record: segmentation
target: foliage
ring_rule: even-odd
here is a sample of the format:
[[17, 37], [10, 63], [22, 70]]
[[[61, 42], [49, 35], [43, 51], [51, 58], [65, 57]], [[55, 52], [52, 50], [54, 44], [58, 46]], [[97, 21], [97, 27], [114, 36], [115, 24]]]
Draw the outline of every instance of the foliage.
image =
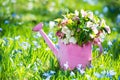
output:
[[110, 26], [107, 26], [104, 19], [99, 18], [92, 13], [94, 12], [81, 10], [81, 12], [80, 12], [76, 10], [75, 13], [69, 13], [65, 15], [62, 15], [65, 17], [62, 19], [60, 18], [55, 20], [58, 22], [57, 28], [58, 26], [58, 31], [56, 33], [57, 36], [66, 44], [70, 43], [82, 45], [87, 43], [90, 42], [94, 42], [95, 40], [95, 39], [99, 38], [99, 40], [101, 36], [105, 36], [106, 32], [107, 33], [109, 34], [111, 31], [109, 27]]

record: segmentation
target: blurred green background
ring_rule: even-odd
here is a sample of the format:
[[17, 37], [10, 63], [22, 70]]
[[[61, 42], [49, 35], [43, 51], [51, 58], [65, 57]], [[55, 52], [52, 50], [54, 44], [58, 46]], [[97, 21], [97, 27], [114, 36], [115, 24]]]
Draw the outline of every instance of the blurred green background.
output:
[[[1, 0], [0, 3], [0, 24], [4, 31], [5, 30], [7, 29], [1, 25], [5, 24], [9, 24], [8, 23], [15, 26], [20, 26], [24, 24], [27, 25], [30, 23], [32, 23], [34, 26], [37, 22], [38, 23], [42, 21], [43, 22], [48, 22], [55, 19], [62, 16], [60, 15], [63, 14], [67, 12], [74, 12], [74, 10], [82, 10], [80, 9], [90, 10], [94, 12], [94, 13], [100, 17], [101, 17], [105, 18], [107, 22], [110, 26], [111, 27], [118, 28], [117, 31], [120, 32], [119, 25], [115, 25], [120, 23], [120, 0], [76, 0], [72, 1], [66, 0]], [[0, 33], [1, 36], [3, 36], [3, 33], [5, 34], [5, 32], [3, 32], [2, 34]]]

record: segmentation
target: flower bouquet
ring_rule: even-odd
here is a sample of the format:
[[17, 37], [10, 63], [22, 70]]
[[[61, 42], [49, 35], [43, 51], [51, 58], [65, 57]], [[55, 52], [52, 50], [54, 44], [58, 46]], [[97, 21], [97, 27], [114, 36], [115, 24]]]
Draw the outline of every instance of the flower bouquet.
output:
[[62, 16], [65, 18], [59, 18], [54, 21], [57, 21], [58, 25], [57, 23], [57, 30], [56, 35], [59, 36], [57, 37], [61, 39], [64, 44], [68, 44], [70, 43], [77, 44], [81, 46], [84, 44], [88, 43], [89, 42], [94, 42], [94, 43], [102, 41], [103, 36], [105, 36], [107, 32], [109, 34], [111, 31], [108, 25], [106, 25], [105, 20], [100, 18], [93, 14], [94, 13], [90, 11], [86, 11], [82, 9], [80, 12], [76, 10], [74, 13], [70, 13]]

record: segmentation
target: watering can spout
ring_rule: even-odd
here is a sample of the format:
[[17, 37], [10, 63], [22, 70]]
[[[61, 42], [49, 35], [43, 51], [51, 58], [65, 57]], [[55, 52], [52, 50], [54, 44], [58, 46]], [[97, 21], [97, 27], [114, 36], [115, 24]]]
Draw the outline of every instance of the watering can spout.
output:
[[35, 26], [32, 30], [36, 32], [39, 32], [42, 36], [48, 45], [55, 55], [57, 58], [58, 56], [58, 50], [53, 43], [48, 37], [44, 31], [43, 30], [42, 31], [43, 23], [39, 23], [39, 24]]

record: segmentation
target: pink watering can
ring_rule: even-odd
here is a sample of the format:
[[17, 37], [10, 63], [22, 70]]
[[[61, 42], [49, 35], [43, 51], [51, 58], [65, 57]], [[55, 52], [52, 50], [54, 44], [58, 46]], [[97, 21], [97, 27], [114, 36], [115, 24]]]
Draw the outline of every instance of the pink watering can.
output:
[[[59, 40], [58, 42], [59, 48], [55, 47], [55, 46], [45, 33], [42, 29], [43, 24], [41, 23], [40, 23], [32, 29], [34, 30], [32, 31], [40, 32], [40, 33], [45, 40], [48, 45], [53, 52], [54, 54], [57, 58], [60, 64], [61, 68], [65, 69], [64, 70], [68, 69], [72, 70], [78, 66], [80, 64], [81, 64], [83, 69], [84, 69], [91, 64], [92, 56], [92, 43], [90, 42], [86, 44], [85, 43], [82, 47], [76, 44], [71, 44], [73, 43], [67, 44], [67, 45], [60, 41], [62, 40]], [[102, 52], [102, 47], [100, 43], [96, 40], [96, 44], [97, 42], [100, 49], [100, 53], [99, 56]]]

